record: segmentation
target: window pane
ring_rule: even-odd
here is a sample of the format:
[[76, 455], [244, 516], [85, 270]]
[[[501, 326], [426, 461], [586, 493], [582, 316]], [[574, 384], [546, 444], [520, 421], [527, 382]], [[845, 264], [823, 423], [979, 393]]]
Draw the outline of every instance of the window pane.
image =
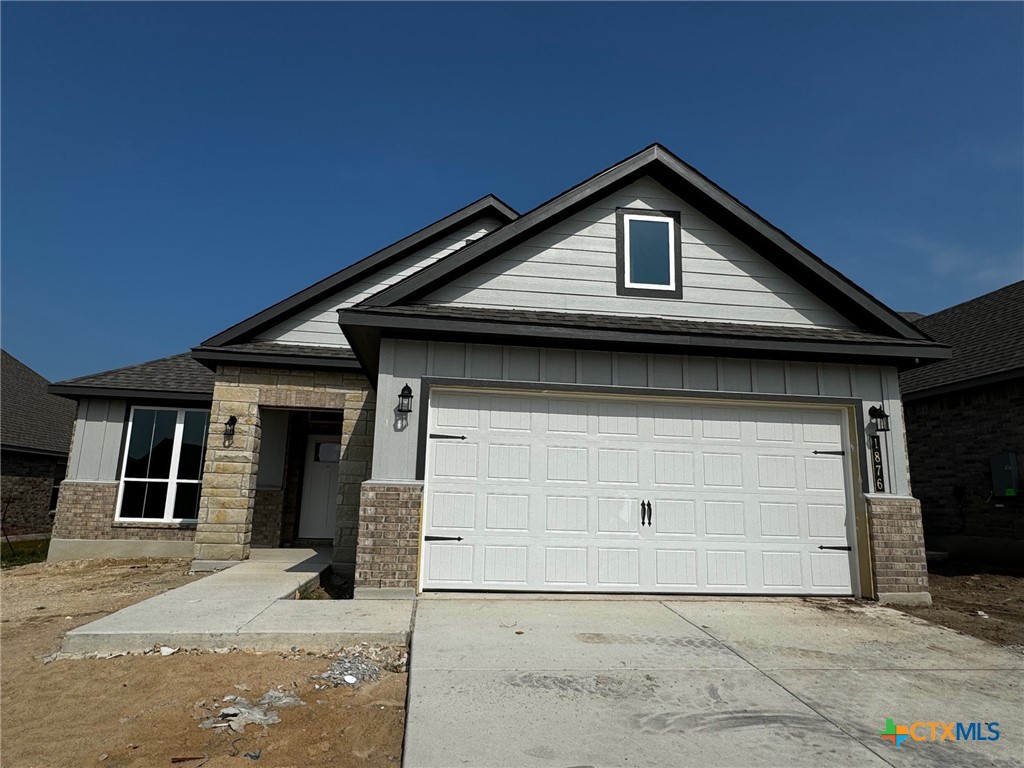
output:
[[173, 516], [176, 519], [197, 519], [198, 515], [198, 508], [201, 485], [198, 483], [177, 483], [176, 493]]
[[163, 518], [167, 491], [167, 483], [157, 482], [125, 481], [120, 513], [121, 518], [147, 518], [156, 519]]
[[148, 473], [144, 476], [151, 478], [169, 478], [174, 438], [175, 424], [178, 412], [170, 410], [158, 410], [156, 415], [153, 433], [153, 442]]
[[191, 479], [198, 480], [201, 476], [205, 452], [206, 434], [209, 416], [207, 413], [190, 411], [185, 413], [183, 433], [178, 472], [178, 479]]
[[335, 442], [316, 442], [315, 460], [317, 462], [337, 463], [340, 459], [340, 444]]
[[136, 409], [133, 414], [131, 429], [131, 439], [128, 448], [128, 455], [125, 470], [125, 477], [146, 477], [149, 464], [153, 427], [156, 411], [145, 409]]
[[671, 270], [669, 241], [670, 233], [670, 222], [636, 220], [629, 220], [630, 283], [636, 283], [667, 286], [671, 284]]

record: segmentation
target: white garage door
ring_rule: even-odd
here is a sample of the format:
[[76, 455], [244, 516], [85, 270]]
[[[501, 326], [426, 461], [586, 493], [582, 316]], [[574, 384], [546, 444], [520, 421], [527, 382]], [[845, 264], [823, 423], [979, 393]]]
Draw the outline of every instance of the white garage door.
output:
[[609, 398], [437, 389], [431, 395], [428, 437], [425, 517], [421, 584], [423, 589], [699, 593], [812, 594], [851, 595], [854, 529], [847, 498], [848, 477], [842, 411], [838, 408], [729, 404], [697, 401]]

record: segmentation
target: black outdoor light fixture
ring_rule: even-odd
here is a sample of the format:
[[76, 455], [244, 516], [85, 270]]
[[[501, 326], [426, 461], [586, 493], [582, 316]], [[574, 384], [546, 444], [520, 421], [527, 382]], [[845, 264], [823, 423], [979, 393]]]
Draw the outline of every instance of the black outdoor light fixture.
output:
[[237, 422], [237, 417], [233, 415], [226, 420], [224, 434], [225, 438], [232, 438], [234, 435]]
[[876, 432], [886, 432], [890, 431], [889, 415], [884, 411], [883, 406], [871, 406], [868, 412], [869, 417], [873, 420]]
[[412, 409], [413, 392], [409, 384], [405, 384], [402, 389], [398, 397], [399, 403], [396, 411], [401, 414], [406, 414], [411, 413]]

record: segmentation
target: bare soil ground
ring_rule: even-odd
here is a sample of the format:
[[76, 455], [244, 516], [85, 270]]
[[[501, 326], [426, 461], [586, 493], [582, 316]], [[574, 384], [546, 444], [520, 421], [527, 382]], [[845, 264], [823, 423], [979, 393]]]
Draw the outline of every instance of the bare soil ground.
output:
[[928, 608], [904, 608], [905, 612], [926, 620], [999, 645], [1024, 647], [1024, 573], [990, 573], [983, 567], [968, 563], [929, 564], [929, 582], [934, 606]]
[[[97, 766], [104, 768], [171, 766], [194, 768], [316, 766], [395, 766], [400, 762], [405, 712], [406, 674], [383, 672], [379, 681], [316, 691], [310, 677], [326, 671], [332, 658], [312, 654], [190, 653], [44, 662], [44, 658], [58, 649], [64, 631], [194, 579], [183, 560], [108, 560], [28, 565], [3, 571], [0, 583], [0, 763], [6, 768], [61, 768], [65, 766]], [[297, 692], [307, 706], [278, 709], [281, 722], [267, 726], [248, 725], [242, 735], [227, 728], [201, 729], [200, 721], [218, 713], [225, 695], [239, 695], [254, 701], [278, 685]]]

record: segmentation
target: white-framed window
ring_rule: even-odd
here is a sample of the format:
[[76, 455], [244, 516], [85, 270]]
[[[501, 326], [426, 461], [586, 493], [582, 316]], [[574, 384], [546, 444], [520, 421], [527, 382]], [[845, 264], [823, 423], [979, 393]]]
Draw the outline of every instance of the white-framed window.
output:
[[119, 488], [117, 519], [129, 521], [188, 521], [197, 520], [210, 411], [185, 408], [134, 406], [131, 410]]
[[617, 239], [619, 247], [618, 272], [619, 294], [625, 295], [681, 297], [679, 213], [637, 209], [619, 209], [617, 219]]

